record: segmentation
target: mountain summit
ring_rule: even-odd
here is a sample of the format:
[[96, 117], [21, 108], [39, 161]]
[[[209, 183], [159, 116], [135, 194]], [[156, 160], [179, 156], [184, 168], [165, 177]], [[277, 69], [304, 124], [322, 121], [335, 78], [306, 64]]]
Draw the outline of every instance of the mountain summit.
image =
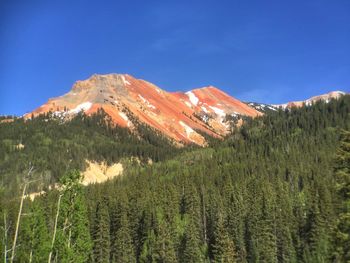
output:
[[134, 128], [133, 117], [138, 118], [142, 122], [156, 129], [168, 137], [178, 142], [193, 143], [200, 145], [205, 145], [205, 140], [201, 132], [216, 137], [227, 135], [229, 124], [226, 117], [250, 116], [252, 117], [262, 115], [259, 111], [232, 97], [217, 88], [210, 86], [192, 90], [185, 93], [181, 92], [166, 92], [155, 85], [144, 80], [138, 79], [126, 74], [94, 75], [86, 80], [76, 82], [68, 93], [62, 96], [50, 99], [43, 105], [24, 117], [34, 116], [51, 111], [57, 116], [65, 117], [70, 116], [82, 111], [89, 115], [101, 108], [110, 116], [115, 124], [132, 129]]
[[284, 108], [300, 107], [304, 105], [310, 105], [318, 101], [323, 101], [328, 102], [332, 99], [337, 99], [342, 96], [348, 93], [341, 91], [332, 91], [330, 92], [325, 94], [314, 96], [308, 99], [301, 101], [294, 101], [282, 104], [273, 105], [273, 106], [278, 107]]

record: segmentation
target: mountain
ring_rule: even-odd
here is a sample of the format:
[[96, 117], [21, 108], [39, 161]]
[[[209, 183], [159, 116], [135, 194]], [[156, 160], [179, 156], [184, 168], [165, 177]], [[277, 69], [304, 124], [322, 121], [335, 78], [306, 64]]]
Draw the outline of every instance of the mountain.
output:
[[324, 94], [316, 96], [314, 96], [308, 99], [301, 101], [294, 101], [282, 104], [270, 105], [273, 107], [278, 108], [282, 107], [280, 108], [286, 109], [284, 108], [300, 107], [304, 105], [310, 105], [316, 102], [321, 100], [327, 102], [328, 102], [332, 99], [337, 99], [342, 96], [346, 94], [348, 94], [342, 91], [331, 91], [331, 92]]
[[261, 115], [262, 113], [242, 102], [230, 96], [217, 88], [210, 86], [197, 89], [187, 92], [166, 92], [155, 85], [144, 80], [138, 79], [126, 74], [108, 74], [106, 75], [93, 75], [88, 80], [77, 81], [69, 92], [62, 96], [50, 99], [43, 105], [24, 116], [27, 118], [51, 111], [56, 116], [62, 118], [69, 118], [82, 111], [89, 115], [101, 108], [110, 116], [115, 124], [133, 129], [135, 118], [159, 131], [168, 137], [178, 142], [193, 143], [200, 145], [206, 145], [202, 132], [214, 137], [222, 137], [228, 133], [229, 123], [226, 118], [227, 115], [232, 117], [247, 116], [253, 117]]
[[270, 104], [254, 102], [245, 102], [247, 105], [255, 109], [260, 112], [265, 113], [267, 113], [273, 111], [277, 111], [278, 109], [279, 108], [275, 106]]
[[[346, 162], [349, 152], [350, 132], [341, 131], [350, 127], [350, 95], [345, 95], [336, 100], [288, 110], [273, 111], [245, 122], [229, 136], [206, 147], [176, 147], [154, 140], [158, 145], [152, 145], [128, 129], [110, 125], [104, 121], [105, 115], [102, 111], [88, 117], [79, 114], [70, 121], [62, 121], [44, 116], [25, 121], [21, 118], [14, 118], [13, 122], [0, 122], [0, 218], [0, 235], [11, 237], [18, 235], [17, 244], [13, 245], [12, 238], [3, 239], [2, 244], [16, 249], [14, 262], [27, 262], [31, 254], [34, 262], [44, 262], [52, 255], [55, 262], [110, 262], [112, 258], [122, 262], [223, 262], [249, 262], [253, 261], [282, 262], [347, 262], [332, 252], [345, 251], [347, 247], [337, 240], [340, 233], [342, 237], [349, 232], [349, 228], [341, 228], [346, 222], [342, 208], [349, 202], [349, 197], [343, 195], [349, 175]], [[34, 192], [37, 198], [32, 202], [18, 197]], [[82, 187], [79, 183], [79, 170], [85, 176], [87, 187]], [[6, 249], [0, 249], [0, 258], [9, 258]], [[52, 238], [57, 232], [57, 239], [51, 254]]]

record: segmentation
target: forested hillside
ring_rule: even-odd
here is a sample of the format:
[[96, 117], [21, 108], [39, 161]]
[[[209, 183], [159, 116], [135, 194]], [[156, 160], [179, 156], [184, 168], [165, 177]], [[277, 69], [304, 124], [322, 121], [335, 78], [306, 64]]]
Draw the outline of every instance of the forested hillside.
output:
[[146, 162], [150, 159], [155, 162], [169, 158], [181, 151], [172, 142], [150, 127], [140, 122], [129, 113], [135, 124], [135, 128], [132, 132], [127, 128], [116, 126], [102, 109], [89, 117], [82, 112], [69, 121], [63, 121], [50, 112], [28, 120], [21, 118], [15, 118], [13, 122], [0, 122], [0, 165], [1, 177], [0, 186], [10, 196], [17, 195], [24, 178], [31, 166], [35, 167], [30, 177], [25, 179], [32, 182], [29, 186], [29, 192], [40, 191], [58, 182], [59, 178], [71, 169], [84, 170], [86, 165], [85, 160], [104, 161], [110, 164], [117, 162], [124, 158], [136, 157], [142, 162]]
[[[339, 99], [284, 111], [270, 112], [263, 116], [248, 120], [223, 141], [209, 147], [182, 150], [180, 155], [168, 142], [164, 147], [153, 140], [142, 139], [119, 128], [112, 128], [101, 123], [91, 129], [88, 119], [79, 117], [60, 133], [56, 133], [60, 126], [55, 121], [34, 119], [28, 131], [29, 137], [18, 139], [18, 132], [23, 126], [22, 120], [17, 120], [11, 125], [1, 126], [0, 135], [7, 139], [2, 141], [0, 153], [2, 178], [11, 180], [2, 186], [18, 184], [11, 197], [1, 198], [1, 256], [13, 257], [15, 262], [63, 262], [346, 262], [350, 260], [349, 239], [349, 166], [350, 120], [350, 95]], [[114, 161], [130, 154], [158, 160], [155, 164], [130, 167], [123, 176], [102, 184], [91, 185], [84, 188], [79, 184], [79, 173], [71, 168], [80, 169], [84, 158]], [[55, 179], [59, 174], [61, 187], [31, 201], [25, 199], [15, 250], [12, 250], [20, 201], [21, 191], [23, 172], [29, 162], [46, 170], [56, 171]], [[77, 144], [73, 149], [85, 148], [77, 153], [62, 154], [66, 144], [61, 141], [59, 151], [51, 146], [64, 138], [71, 144]], [[20, 139], [27, 140], [28, 148], [33, 136], [40, 137], [32, 142], [37, 154], [25, 154], [26, 146], [20, 150], [12, 145], [21, 143]], [[89, 144], [89, 140], [96, 129], [102, 129], [101, 144]], [[119, 150], [125, 139], [138, 141]], [[50, 133], [65, 137], [48, 137]]]

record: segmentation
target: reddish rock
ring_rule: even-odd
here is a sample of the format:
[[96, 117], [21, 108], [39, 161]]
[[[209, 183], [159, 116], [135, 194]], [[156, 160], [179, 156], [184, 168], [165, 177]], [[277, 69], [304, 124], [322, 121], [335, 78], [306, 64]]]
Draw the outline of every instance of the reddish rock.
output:
[[94, 75], [86, 80], [76, 82], [73, 86], [71, 91], [62, 96], [51, 99], [45, 104], [25, 116], [26, 118], [50, 111], [59, 116], [72, 116], [80, 111], [91, 114], [102, 108], [112, 119], [115, 124], [132, 129], [134, 126], [127, 113], [130, 112], [140, 120], [178, 142], [193, 143], [200, 145], [206, 145], [205, 138], [196, 131], [199, 130], [217, 138], [223, 136], [229, 131], [225, 118], [226, 114], [230, 115], [259, 116], [261, 113], [218, 89], [211, 86], [193, 90], [185, 93], [181, 92], [169, 93], [148, 82], [125, 74], [109, 74], [107, 75]]

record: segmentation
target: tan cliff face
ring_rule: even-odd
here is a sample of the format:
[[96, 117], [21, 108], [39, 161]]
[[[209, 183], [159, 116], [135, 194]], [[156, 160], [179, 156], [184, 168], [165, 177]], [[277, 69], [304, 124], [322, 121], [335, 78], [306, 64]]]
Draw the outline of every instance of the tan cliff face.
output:
[[129, 112], [135, 116], [142, 122], [149, 125], [175, 141], [187, 143], [194, 143], [200, 145], [205, 145], [205, 139], [197, 130], [215, 137], [224, 136], [228, 131], [228, 125], [225, 120], [226, 115], [234, 116], [239, 115], [255, 117], [261, 115], [261, 113], [218, 89], [212, 86], [196, 89], [185, 93], [181, 92], [167, 92], [146, 81], [138, 79], [126, 74], [110, 74], [106, 75], [94, 75], [87, 80], [77, 81], [69, 92], [62, 96], [51, 99], [45, 104], [25, 116], [27, 118], [51, 111], [58, 116], [71, 116], [81, 111], [91, 114], [102, 108], [112, 119], [115, 124], [132, 129], [134, 125], [130, 119]]
[[337, 99], [342, 96], [346, 94], [345, 92], [341, 91], [333, 91], [328, 93], [312, 97], [303, 101], [294, 101], [283, 104], [274, 105], [272, 106], [284, 108], [301, 107], [305, 104], [306, 105], [311, 105], [316, 102], [321, 100], [327, 102], [328, 102], [332, 99]]

